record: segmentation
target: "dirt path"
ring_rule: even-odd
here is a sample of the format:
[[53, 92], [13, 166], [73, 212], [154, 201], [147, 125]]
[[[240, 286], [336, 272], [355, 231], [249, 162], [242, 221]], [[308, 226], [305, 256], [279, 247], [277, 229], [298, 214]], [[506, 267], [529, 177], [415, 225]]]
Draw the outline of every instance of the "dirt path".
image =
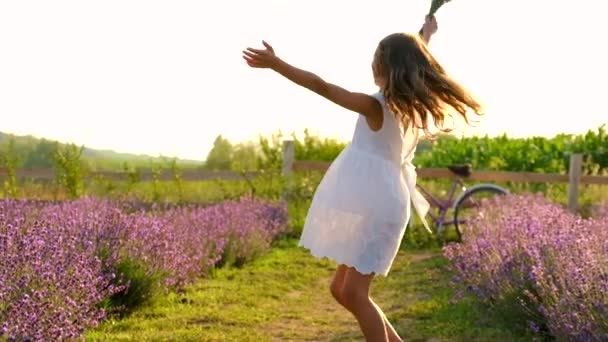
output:
[[[131, 316], [122, 320], [108, 321], [85, 336], [87, 341], [304, 341], [363, 341], [357, 322], [351, 314], [334, 301], [328, 290], [336, 265], [328, 260], [317, 260], [303, 249], [290, 246], [284, 246], [273, 250], [241, 269], [221, 269], [211, 278], [203, 279], [183, 293], [161, 296], [153, 306], [139, 309]], [[452, 290], [449, 285], [444, 260], [437, 251], [400, 251], [387, 278], [378, 276], [372, 285], [372, 297], [378, 303], [402, 338], [409, 342], [466, 341], [514, 341], [506, 330], [497, 330], [494, 322], [484, 322], [485, 317], [475, 310], [470, 303], [451, 304]]]
[[[335, 269], [335, 264], [321, 260], [320, 264], [324, 265], [326, 269], [322, 277], [312, 284], [311, 289], [290, 291], [285, 297], [285, 310], [279, 319], [273, 321], [264, 328], [272, 335], [272, 341], [362, 341], [362, 336], [354, 316], [338, 304], [330, 294], [329, 288]], [[385, 278], [381, 277], [376, 279], [372, 289], [372, 296], [388, 317], [394, 316], [408, 303], [394, 293], [399, 289], [391, 289]], [[423, 251], [414, 253], [400, 252], [394, 262], [393, 270], [389, 277], [397, 276], [411, 263], [418, 263], [438, 255], [435, 253]], [[392, 319], [393, 326], [399, 331], [406, 331], [410, 322], [406, 319]], [[408, 301], [415, 301], [421, 294], [410, 294]], [[301, 308], [294, 312], [291, 307]], [[376, 282], [379, 286], [374, 286]]]

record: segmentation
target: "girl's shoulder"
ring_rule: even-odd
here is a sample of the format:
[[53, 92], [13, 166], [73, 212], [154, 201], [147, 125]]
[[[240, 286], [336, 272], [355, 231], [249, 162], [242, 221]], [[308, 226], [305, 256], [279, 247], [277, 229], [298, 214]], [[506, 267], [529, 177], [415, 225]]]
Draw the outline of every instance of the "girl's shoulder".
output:
[[380, 90], [376, 92], [369, 95], [371, 96], [377, 100], [381, 105], [383, 109], [383, 112], [387, 112], [388, 110], [387, 103], [386, 105], [386, 100], [382, 91], [380, 91]]
[[369, 95], [375, 98], [380, 102], [383, 103], [385, 102], [385, 98], [383, 92], [380, 90], [376, 92]]

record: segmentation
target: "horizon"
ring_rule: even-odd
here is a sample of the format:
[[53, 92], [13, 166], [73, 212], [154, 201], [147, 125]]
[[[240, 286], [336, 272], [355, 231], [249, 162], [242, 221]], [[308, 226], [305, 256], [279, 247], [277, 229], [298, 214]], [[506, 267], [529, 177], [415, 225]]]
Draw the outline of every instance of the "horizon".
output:
[[[84, 148], [102, 152], [107, 152], [121, 154], [131, 154], [140, 157], [160, 158], [162, 157], [170, 159], [176, 158], [176, 159], [187, 162], [205, 162], [205, 159], [196, 159], [184, 158], [177, 156], [157, 154], [157, 155], [142, 153], [125, 152], [120, 150], [107, 149], [70, 142], [62, 141], [35, 136], [30, 134], [24, 135], [18, 135], [8, 132], [4, 132], [0, 131], [1, 133], [21, 138], [43, 139], [50, 141], [57, 142], [61, 144], [74, 144], [78, 146], [83, 146]], [[535, 138], [540, 137], [550, 139], [563, 135], [570, 135], [572, 136], [583, 135], [589, 132], [594, 132], [600, 129], [608, 129], [608, 123], [599, 126], [580, 133], [559, 133], [554, 135], [544, 136], [536, 135], [515, 137], [517, 136], [511, 136], [504, 132], [496, 135], [482, 134], [476, 134], [456, 138], [481, 137], [495, 138], [505, 136], [510, 139], [518, 139]], [[252, 143], [257, 144], [258, 140], [250, 140], [237, 142], [229, 141], [234, 146], [240, 143]], [[349, 140], [341, 140], [333, 137], [317, 136], [321, 139], [335, 139], [341, 143], [347, 143]], [[292, 134], [284, 134], [285, 140], [290, 140], [286, 138]], [[302, 132], [301, 136], [296, 135], [297, 139], [301, 139], [304, 133]], [[423, 136], [420, 140], [427, 140]], [[446, 135], [455, 136], [452, 134], [444, 134]], [[264, 137], [270, 138], [270, 135]], [[275, 132], [276, 135], [279, 132]]]
[[[82, 145], [93, 149], [203, 161], [218, 134], [235, 143], [257, 140], [258, 135], [269, 136], [281, 130], [285, 137], [308, 129], [312, 134], [347, 142], [352, 135], [357, 116], [304, 89], [292, 84], [269, 71], [249, 69], [241, 59], [240, 51], [248, 46], [259, 47], [263, 38], [273, 45], [280, 58], [354, 91], [375, 92], [369, 64], [376, 44], [384, 36], [395, 31], [418, 32], [431, 0], [402, 1], [350, 2], [293, 1], [288, 4], [277, 0], [231, 1], [210, 4], [191, 1], [167, 4], [156, 1], [108, 1], [101, 4], [73, 1], [0, 3], [0, 44], [8, 51], [0, 55], [0, 111], [5, 118], [0, 131]], [[479, 97], [488, 110], [476, 130], [459, 127], [454, 136], [497, 136], [506, 133], [509, 137], [552, 136], [559, 134], [582, 134], [608, 123], [600, 81], [608, 76], [608, 54], [599, 44], [608, 28], [599, 11], [588, 11], [595, 2], [555, 3], [550, 0], [498, 2], [466, 0], [448, 2], [438, 13], [439, 30], [430, 43], [430, 50], [452, 76]], [[312, 17], [316, 25], [308, 25]]]

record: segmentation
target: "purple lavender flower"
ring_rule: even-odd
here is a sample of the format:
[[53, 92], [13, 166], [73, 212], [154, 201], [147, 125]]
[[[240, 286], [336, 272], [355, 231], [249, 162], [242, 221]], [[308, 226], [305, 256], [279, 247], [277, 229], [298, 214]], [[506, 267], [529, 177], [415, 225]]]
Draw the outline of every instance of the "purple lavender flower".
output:
[[125, 212], [120, 204], [100, 199], [85, 198], [80, 200], [55, 203], [7, 200], [0, 201], [0, 295], [0, 336], [10, 339], [40, 341], [59, 340], [80, 336], [85, 329], [94, 327], [108, 315], [101, 302], [127, 290], [130, 282], [117, 280], [122, 276], [116, 273], [116, 266], [125, 255], [146, 265], [147, 274], [163, 274], [161, 286], [166, 290], [177, 290], [203, 276], [222, 259], [228, 245], [237, 257], [246, 259], [256, 252], [268, 248], [274, 238], [287, 230], [286, 207], [249, 199], [227, 202], [205, 208], [175, 208], [162, 211], [139, 211]]
[[483, 208], [484, 214], [477, 218], [464, 243], [445, 246], [444, 252], [461, 282], [461, 286], [477, 289], [473, 292], [485, 302], [498, 303], [517, 298], [521, 317], [528, 317], [527, 326], [534, 331], [544, 327], [555, 336], [563, 336], [574, 341], [584, 341], [596, 339], [608, 333], [608, 316], [605, 309], [608, 305], [608, 229], [608, 215], [599, 215], [594, 219], [581, 219], [539, 195], [520, 195], [494, 199]]

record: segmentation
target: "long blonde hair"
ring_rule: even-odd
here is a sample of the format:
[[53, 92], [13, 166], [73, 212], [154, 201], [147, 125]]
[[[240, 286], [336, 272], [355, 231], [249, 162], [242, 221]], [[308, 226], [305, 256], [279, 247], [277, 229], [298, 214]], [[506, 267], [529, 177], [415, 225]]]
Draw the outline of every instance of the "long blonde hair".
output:
[[407, 130], [412, 124], [425, 131], [425, 135], [433, 137], [429, 130], [428, 122], [431, 117], [434, 125], [443, 132], [448, 132], [452, 129], [443, 128], [445, 116], [452, 116], [449, 110], [451, 108], [460, 114], [467, 124], [470, 124], [467, 108], [472, 109], [476, 115], [481, 115], [482, 106], [459, 84], [447, 75], [444, 69], [431, 54], [424, 43], [418, 36], [405, 33], [394, 33], [381, 40], [374, 56], [373, 70], [375, 74], [382, 77], [385, 83], [382, 91], [388, 106]]

